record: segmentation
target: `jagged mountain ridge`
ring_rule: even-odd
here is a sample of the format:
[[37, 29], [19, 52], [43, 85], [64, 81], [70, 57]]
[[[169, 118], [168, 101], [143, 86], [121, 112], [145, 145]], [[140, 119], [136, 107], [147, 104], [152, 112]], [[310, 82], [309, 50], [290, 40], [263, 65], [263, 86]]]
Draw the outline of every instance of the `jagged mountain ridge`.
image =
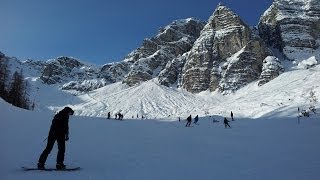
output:
[[180, 73], [181, 79], [179, 84], [184, 88], [191, 92], [198, 93], [207, 90], [214, 91], [217, 89], [221, 92], [225, 93], [234, 91], [259, 78], [262, 71], [263, 62], [264, 58], [272, 55], [271, 51], [266, 47], [262, 39], [258, 36], [256, 32], [243, 22], [239, 16], [235, 14], [232, 10], [224, 6], [219, 5], [214, 12], [201, 32], [200, 36], [195, 43], [190, 51], [179, 59], [178, 67], [172, 69], [172, 65], [176, 64], [177, 60], [175, 58], [160, 75], [159, 79], [161, 84], [168, 85], [168, 78], [172, 84], [174, 81], [168, 74], [173, 74], [176, 79]]
[[[258, 80], [258, 84], [263, 85], [276, 77], [285, 70], [281, 64], [287, 62], [281, 62], [287, 59], [292, 60], [296, 65], [305, 59], [315, 56], [315, 59], [319, 59], [319, 54], [320, 32], [319, 27], [320, 1], [310, 0], [275, 0], [271, 6], [263, 15], [260, 20], [258, 28], [249, 28], [241, 19], [241, 18], [225, 6], [219, 5], [209, 20], [190, 52], [178, 60], [174, 59], [161, 74], [160, 83], [167, 85], [169, 81], [173, 84], [176, 83], [189, 91], [197, 93], [206, 90], [214, 91], [217, 89], [223, 93], [233, 92], [237, 90], [251, 82]], [[175, 82], [172, 78], [178, 80]], [[279, 57], [279, 52], [282, 52]]]
[[259, 29], [260, 35], [265, 41], [268, 45], [277, 49], [281, 51], [288, 59], [295, 60], [300, 60], [310, 58], [308, 57], [315, 56], [318, 60], [320, 57], [320, 50], [319, 46], [320, 42], [320, 0], [275, 0], [268, 10], [262, 16], [258, 25]]
[[[143, 41], [142, 46], [127, 55], [123, 61], [107, 64], [101, 67], [97, 67], [81, 62], [77, 59], [69, 57], [61, 57], [45, 62], [26, 61], [22, 64], [36, 68], [40, 78], [45, 84], [56, 84], [66, 90], [89, 91], [117, 82], [121, 82], [130, 86], [155, 78], [163, 85], [183, 88], [191, 92], [196, 93], [207, 90], [212, 91], [218, 90], [223, 93], [229, 93], [237, 90], [251, 82], [256, 81], [262, 85], [275, 78], [284, 70], [282, 64], [283, 59], [274, 53], [274, 49], [290, 59], [299, 61], [303, 57], [315, 56], [316, 62], [319, 57], [319, 17], [319, 2], [314, 0], [275, 0], [271, 6], [262, 16], [257, 29], [247, 25], [230, 9], [222, 5], [218, 5], [212, 16], [208, 20], [207, 24], [191, 18], [183, 20], [178, 20], [159, 30], [158, 34], [154, 37]], [[290, 31], [293, 27], [299, 27], [298, 30]], [[301, 24], [295, 18], [304, 20]]]
[[175, 21], [169, 25], [164, 28], [161, 28], [158, 35], [153, 38], [144, 40], [142, 47], [135, 50], [126, 57], [125, 62], [132, 63], [130, 69], [129, 73], [124, 78], [123, 82], [131, 86], [138, 84], [141, 82], [146, 81], [158, 76], [160, 72], [165, 66], [167, 62], [186, 52], [190, 50], [194, 42], [198, 37], [203, 27], [204, 23], [190, 18], [188, 19]]

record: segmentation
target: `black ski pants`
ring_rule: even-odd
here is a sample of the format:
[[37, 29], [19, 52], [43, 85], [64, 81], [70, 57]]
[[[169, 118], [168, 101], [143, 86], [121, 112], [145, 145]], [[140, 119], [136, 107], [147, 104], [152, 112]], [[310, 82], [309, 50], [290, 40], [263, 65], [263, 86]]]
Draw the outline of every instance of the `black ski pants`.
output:
[[48, 137], [47, 144], [46, 148], [45, 148], [40, 157], [38, 162], [41, 163], [45, 164], [46, 161], [48, 156], [53, 148], [55, 141], [57, 141], [58, 147], [57, 159], [56, 160], [57, 164], [63, 164], [64, 160], [65, 150], [65, 138], [62, 134], [62, 136], [49, 135]]
[[227, 123], [225, 123], [225, 128], [229, 127], [230, 128], [232, 127]]

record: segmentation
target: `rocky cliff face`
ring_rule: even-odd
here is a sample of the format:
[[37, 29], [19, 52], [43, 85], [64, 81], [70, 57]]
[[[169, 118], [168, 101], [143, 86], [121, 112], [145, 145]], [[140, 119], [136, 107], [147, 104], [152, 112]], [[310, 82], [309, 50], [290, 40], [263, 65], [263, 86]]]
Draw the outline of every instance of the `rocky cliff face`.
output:
[[320, 11], [320, 0], [275, 0], [271, 7], [265, 12], [261, 18], [257, 29], [251, 28], [242, 21], [241, 18], [225, 6], [219, 5], [201, 32], [199, 37], [195, 42], [190, 51], [168, 62], [164, 70], [163, 69], [157, 78], [162, 85], [182, 87], [191, 92], [197, 93], [206, 90], [214, 91], [218, 89], [221, 93], [227, 93], [232, 92], [246, 85], [251, 82], [258, 80], [258, 85], [262, 85], [277, 77], [284, 69], [281, 64], [281, 60], [274, 56], [274, 51], [280, 58], [286, 57], [293, 60], [301, 60], [316, 57], [313, 59], [320, 59], [320, 23], [319, 19]]
[[226, 63], [227, 65], [226, 70], [222, 70], [222, 78], [219, 83], [219, 91], [225, 93], [229, 93], [235, 91], [251, 82], [252, 82], [258, 79], [262, 71], [263, 61], [267, 55], [272, 55], [270, 51], [266, 47], [261, 39], [251, 39], [246, 46], [237, 53], [232, 56], [233, 57], [228, 58]]
[[200, 32], [204, 25], [204, 23], [190, 18], [188, 19], [175, 21], [169, 25], [165, 27], [160, 29], [159, 33], [156, 37], [149, 39], [145, 39], [142, 46], [131, 53], [127, 56], [125, 61], [130, 64], [130, 69], [128, 74], [124, 78], [123, 82], [131, 86], [158, 76], [160, 71], [164, 69], [168, 61], [170, 61], [180, 55], [181, 55], [190, 50], [194, 42], [199, 36]]
[[113, 83], [121, 81], [124, 79], [125, 75], [127, 75], [130, 69], [130, 67], [132, 64], [131, 62], [125, 61], [120, 61], [122, 62], [108, 64], [104, 65], [99, 73], [98, 77], [106, 79], [109, 83]]
[[171, 61], [168, 62], [166, 66], [160, 73], [158, 77], [159, 83], [166, 86], [170, 86], [174, 85], [177, 87], [181, 87], [182, 75], [182, 70], [185, 64], [187, 56], [189, 55], [189, 52], [188, 52], [186, 53], [185, 53], [181, 56], [179, 56]]
[[261, 18], [258, 26], [259, 26], [260, 35], [265, 41], [269, 45], [274, 47], [278, 49], [288, 58], [292, 60], [301, 60], [309, 58], [311, 56], [316, 56], [316, 58], [320, 58], [320, 50], [319, 46], [320, 40], [320, 0], [275, 0], [272, 5], [264, 14]]
[[59, 57], [56, 59], [47, 61], [45, 66], [42, 72], [41, 79], [44, 83], [48, 84], [65, 83], [69, 82], [73, 80], [77, 80], [79, 81], [93, 78], [96, 74], [97, 73], [95, 69], [80, 62], [76, 59], [68, 57]]
[[260, 38], [256, 36], [249, 26], [242, 21], [239, 16], [226, 7], [221, 5], [219, 5], [202, 31], [187, 57], [182, 72], [182, 86], [189, 91], [197, 93], [206, 90], [213, 91], [217, 89], [224, 92], [236, 90], [259, 77], [261, 72], [263, 59], [270, 53]]

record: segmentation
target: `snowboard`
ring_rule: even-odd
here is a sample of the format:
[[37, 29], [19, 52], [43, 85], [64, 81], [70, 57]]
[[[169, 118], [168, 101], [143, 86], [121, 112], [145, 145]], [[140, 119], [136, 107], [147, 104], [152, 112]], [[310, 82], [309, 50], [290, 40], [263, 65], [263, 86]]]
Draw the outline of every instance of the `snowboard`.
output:
[[64, 169], [48, 168], [43, 169], [39, 169], [35, 167], [23, 167], [21, 168], [25, 171], [76, 171], [82, 169], [79, 167], [68, 167]]

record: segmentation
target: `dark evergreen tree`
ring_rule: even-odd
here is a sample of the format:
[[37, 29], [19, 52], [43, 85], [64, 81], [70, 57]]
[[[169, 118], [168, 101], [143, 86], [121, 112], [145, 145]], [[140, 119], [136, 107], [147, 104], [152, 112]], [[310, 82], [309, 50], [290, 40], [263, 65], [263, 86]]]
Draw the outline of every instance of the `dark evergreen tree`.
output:
[[16, 72], [13, 75], [8, 94], [8, 102], [15, 106], [27, 109], [29, 109], [29, 101], [27, 95], [27, 85], [23, 78], [22, 71], [20, 73]]
[[7, 87], [8, 80], [10, 71], [9, 70], [8, 65], [8, 61], [5, 59], [0, 57], [0, 97], [1, 97], [5, 100], [9, 99], [8, 98], [8, 95], [6, 87]]

